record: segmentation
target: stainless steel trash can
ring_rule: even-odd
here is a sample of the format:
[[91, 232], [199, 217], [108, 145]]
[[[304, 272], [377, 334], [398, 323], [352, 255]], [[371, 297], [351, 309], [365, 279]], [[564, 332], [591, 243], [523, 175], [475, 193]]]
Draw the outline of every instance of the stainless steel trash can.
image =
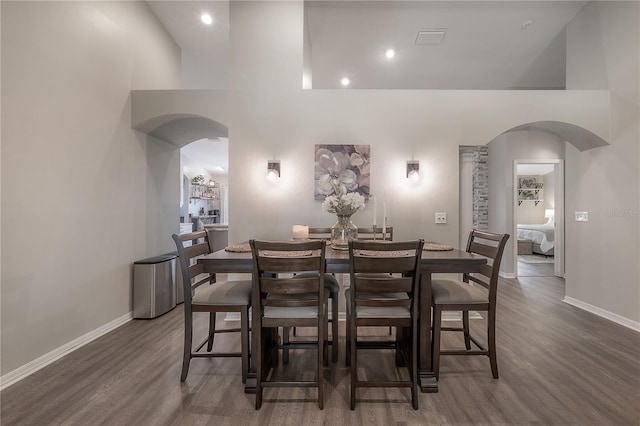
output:
[[134, 262], [133, 303], [133, 314], [134, 318], [144, 319], [155, 318], [173, 309], [176, 305], [176, 254], [166, 254], [145, 259]]

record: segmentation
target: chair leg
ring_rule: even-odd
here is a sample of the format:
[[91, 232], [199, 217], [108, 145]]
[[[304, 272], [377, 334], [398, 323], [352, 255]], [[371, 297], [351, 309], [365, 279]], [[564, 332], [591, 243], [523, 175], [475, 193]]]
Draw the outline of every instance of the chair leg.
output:
[[257, 333], [254, 337], [256, 348], [254, 348], [254, 353], [256, 376], [256, 384], [255, 409], [257, 410], [261, 409], [263, 392], [262, 382], [264, 357], [263, 338], [262, 334], [264, 331], [259, 324], [253, 324], [253, 332]]
[[495, 311], [490, 310], [488, 314], [488, 343], [489, 355], [492, 373], [494, 380], [499, 378], [497, 362], [495, 331], [496, 316]]
[[351, 329], [350, 346], [351, 346], [350, 355], [350, 386], [350, 409], [355, 411], [356, 399], [357, 371], [357, 327], [355, 326], [355, 322], [352, 318], [349, 325]]
[[326, 309], [324, 318], [319, 318], [318, 329], [318, 343], [317, 366], [318, 399], [318, 407], [321, 411], [323, 409], [324, 393], [324, 371], [323, 366], [327, 359], [325, 348], [327, 326], [326, 315]]
[[417, 320], [413, 320], [413, 325], [411, 331], [411, 348], [410, 352], [411, 356], [410, 365], [411, 392], [412, 400], [412, 406], [414, 410], [418, 409], [418, 372], [418, 339]]
[[249, 330], [248, 307], [245, 306], [241, 311], [241, 341], [242, 363], [242, 382], [246, 383], [248, 373], [249, 369], [249, 358], [250, 356], [249, 351], [250, 345]]
[[471, 345], [469, 325], [469, 312], [468, 310], [464, 310], [463, 312], [462, 310], [462, 316], [464, 335], [465, 346], [467, 350], [471, 350]]
[[282, 346], [283, 344], [283, 364], [287, 364], [289, 361], [289, 349], [290, 337], [289, 339], [290, 328], [288, 327], [283, 327]]
[[396, 344], [395, 353], [395, 363], [396, 367], [401, 367], [403, 363], [402, 352], [405, 343], [404, 341], [405, 329], [396, 327], [396, 333], [395, 340]]
[[350, 317], [348, 309], [347, 308], [346, 317], [346, 327], [345, 350], [345, 366], [349, 367], [351, 364], [351, 334]]
[[211, 352], [213, 347], [213, 343], [215, 335], [216, 329], [216, 312], [210, 312], [209, 319], [209, 332], [207, 344], [207, 352]]
[[337, 292], [331, 295], [332, 322], [332, 361], [337, 363], [339, 355], [339, 321], [338, 317], [339, 313], [338, 298], [338, 294]]
[[192, 316], [191, 312], [186, 312], [185, 315], [184, 346], [183, 353], [183, 360], [181, 376], [181, 382], [184, 382], [186, 380], [188, 373], [191, 356], [192, 346], [193, 333], [192, 320]]
[[437, 380], [439, 377], [440, 348], [441, 328], [441, 317], [442, 309], [441, 305], [435, 305], [433, 308], [433, 327], [432, 352], [433, 372]]

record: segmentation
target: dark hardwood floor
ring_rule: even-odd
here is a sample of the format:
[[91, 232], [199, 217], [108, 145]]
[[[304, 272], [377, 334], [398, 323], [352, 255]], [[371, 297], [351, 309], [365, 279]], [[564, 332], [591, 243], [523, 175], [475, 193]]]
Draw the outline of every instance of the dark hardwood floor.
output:
[[[182, 350], [182, 306], [155, 320], [135, 320], [89, 344], [1, 392], [1, 425], [173, 425], [184, 424], [241, 425], [376, 424], [381, 425], [468, 424], [527, 425], [638, 425], [640, 420], [640, 334], [562, 302], [564, 281], [555, 277], [500, 280], [497, 333], [500, 379], [493, 380], [487, 357], [443, 357], [440, 372], [440, 391], [436, 394], [420, 394], [418, 411], [412, 410], [408, 389], [360, 389], [356, 411], [348, 408], [349, 374], [344, 364], [344, 348], [342, 344], [339, 362], [326, 367], [325, 410], [317, 410], [315, 389], [267, 389], [262, 410], [254, 411], [254, 395], [244, 394], [240, 376], [240, 360], [236, 358], [194, 359], [186, 383], [179, 382]], [[360, 358], [363, 363], [362, 375], [406, 374], [404, 369], [395, 370], [393, 355], [370, 355], [363, 351]], [[314, 351], [300, 351], [292, 354], [290, 364], [279, 366], [276, 374], [286, 375], [306, 371], [313, 375]], [[444, 333], [443, 344], [449, 347], [463, 345], [458, 334]], [[239, 347], [238, 336], [223, 336], [217, 346]], [[472, 320], [472, 329], [482, 338], [485, 320]], [[201, 331], [206, 323], [203, 315], [199, 324]], [[340, 323], [341, 331], [344, 340], [344, 323]]]

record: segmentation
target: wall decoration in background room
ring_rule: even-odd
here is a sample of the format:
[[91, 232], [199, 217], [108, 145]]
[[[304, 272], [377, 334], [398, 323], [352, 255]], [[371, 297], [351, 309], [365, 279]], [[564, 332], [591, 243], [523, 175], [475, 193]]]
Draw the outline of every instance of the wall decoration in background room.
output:
[[370, 196], [370, 145], [315, 145], [314, 196], [315, 200], [323, 200], [326, 196], [334, 194], [336, 186], [340, 187], [342, 192], [356, 192], [366, 197]]

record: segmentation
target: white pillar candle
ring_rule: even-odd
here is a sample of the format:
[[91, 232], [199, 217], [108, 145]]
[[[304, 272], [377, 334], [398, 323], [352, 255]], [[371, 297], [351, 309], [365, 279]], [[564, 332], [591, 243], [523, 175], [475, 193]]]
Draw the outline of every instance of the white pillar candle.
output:
[[375, 230], [375, 228], [377, 224], [377, 201], [375, 197], [371, 197], [373, 198], [373, 226]]
[[386, 189], [383, 193], [383, 217], [382, 236], [383, 240], [387, 239], [386, 238], [386, 229], [387, 221], [386, 202]]
[[309, 235], [309, 226], [307, 225], [293, 225], [292, 234], [293, 239], [308, 239]]

